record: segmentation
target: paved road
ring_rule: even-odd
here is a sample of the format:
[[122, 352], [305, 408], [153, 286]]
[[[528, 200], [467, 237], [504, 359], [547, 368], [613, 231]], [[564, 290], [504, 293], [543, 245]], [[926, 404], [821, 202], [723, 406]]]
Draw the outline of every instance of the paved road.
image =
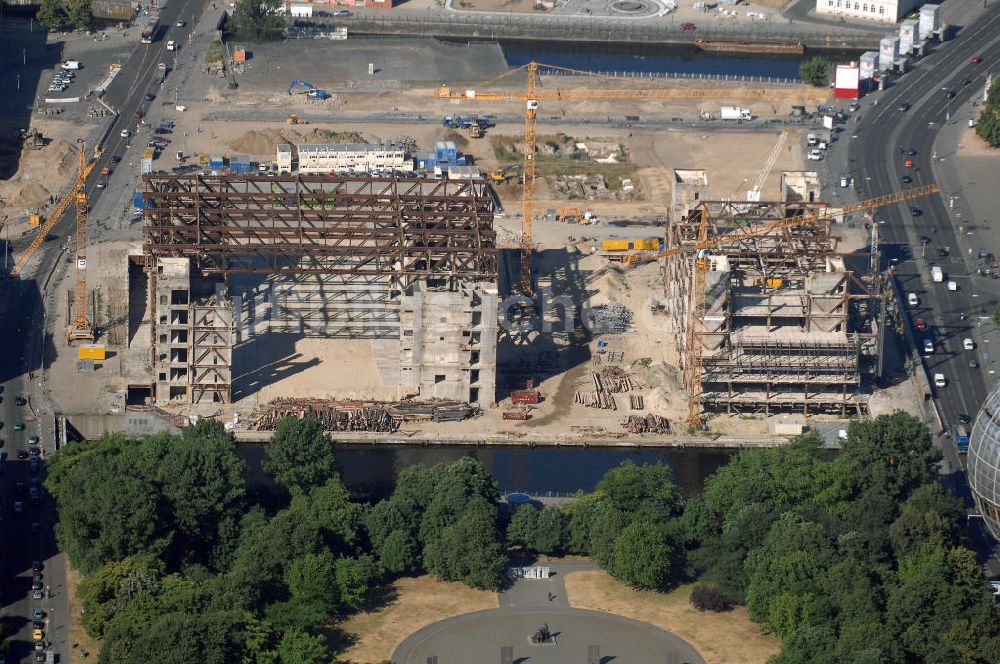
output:
[[[71, 210], [55, 226], [34, 265], [28, 268], [20, 280], [4, 284], [2, 309], [5, 324], [0, 327], [0, 344], [6, 350], [0, 356], [0, 387], [3, 400], [0, 408], [7, 459], [3, 467], [2, 498], [3, 541], [0, 581], [4, 625], [12, 643], [6, 663], [33, 661], [32, 610], [42, 608], [45, 613], [45, 639], [65, 663], [71, 661], [67, 621], [68, 607], [64, 556], [58, 552], [53, 531], [55, 513], [53, 501], [42, 491], [39, 506], [30, 505], [29, 493], [32, 480], [44, 481], [44, 464], [32, 473], [28, 460], [17, 460], [17, 450], [27, 449], [28, 436], [38, 435], [46, 457], [55, 450], [52, 407], [45, 394], [43, 369], [54, 345], [64, 343], [64, 330], [41, 329], [45, 308], [51, 312], [53, 292], [59, 278], [49, 276], [68, 263], [59, 261], [73, 251], [68, 245], [73, 236], [76, 218]], [[123, 128], [135, 129], [135, 111], [147, 109], [144, 94], [159, 91], [158, 63], [174, 61], [165, 48], [167, 39], [185, 40], [200, 6], [195, 0], [176, 0], [160, 11], [161, 22], [167, 26], [159, 41], [149, 45], [138, 45], [104, 96], [106, 102], [120, 111], [86, 187], [93, 208], [105, 192], [95, 187], [101, 168], [111, 165], [112, 156], [126, 164], [131, 157], [138, 164], [141, 149], [119, 134]], [[43, 562], [42, 599], [31, 599], [32, 561]], [[16, 406], [15, 397], [21, 395], [29, 399], [30, 406]], [[14, 501], [23, 500], [23, 512], [14, 513]], [[174, 23], [182, 16], [188, 25], [178, 29]], [[24, 431], [14, 431], [15, 422], [24, 422]], [[25, 484], [23, 496], [17, 492], [17, 482]], [[39, 534], [32, 534], [32, 523], [39, 523]]]
[[[1000, 71], [1000, 8], [992, 8], [960, 32], [956, 39], [941, 45], [887, 91], [876, 95], [877, 107], [865, 106], [849, 150], [851, 173], [857, 178], [861, 197], [866, 198], [936, 181], [942, 188], [941, 194], [883, 209], [875, 215], [881, 222], [881, 241], [886, 257], [894, 262], [896, 275], [904, 291], [917, 293], [921, 302], [909, 315], [926, 319], [936, 351], [924, 360], [929, 374], [944, 373], [948, 386], [934, 391], [945, 423], [955, 423], [960, 413], [975, 414], [984, 400], [990, 382], [986, 367], [969, 368], [971, 353], [961, 350], [962, 337], [977, 337], [977, 324], [982, 316], [989, 317], [998, 291], [997, 282], [975, 275], [975, 262], [984, 241], [949, 206], [949, 196], [962, 189], [943, 147], [935, 144], [940, 132], [954, 134], [954, 124], [972, 115], [971, 100], [982, 93], [988, 71]], [[969, 497], [964, 475], [964, 458], [959, 458], [949, 440], [942, 440], [945, 479], [962, 495]], [[960, 290], [950, 292], [944, 284], [931, 283], [930, 266], [939, 265]], [[906, 112], [898, 109], [902, 101], [913, 105]], [[971, 64], [974, 55], [982, 55], [983, 64]], [[990, 546], [983, 540], [978, 547], [983, 554]], [[945, 98], [948, 90], [956, 92], [954, 99]], [[909, 158], [914, 164], [908, 168], [903, 163]], [[915, 150], [913, 157], [900, 150]], [[903, 182], [904, 177], [912, 178], [912, 184]]]

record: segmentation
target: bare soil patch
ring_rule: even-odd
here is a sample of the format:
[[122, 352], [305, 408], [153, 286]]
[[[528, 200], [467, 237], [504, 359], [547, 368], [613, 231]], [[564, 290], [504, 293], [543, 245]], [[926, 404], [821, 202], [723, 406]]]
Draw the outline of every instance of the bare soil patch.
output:
[[[101, 648], [101, 641], [89, 636], [82, 626], [82, 604], [77, 595], [77, 588], [82, 579], [82, 575], [66, 562], [66, 579], [69, 601], [69, 641], [71, 645], [70, 662], [94, 661]], [[86, 660], [79, 657], [81, 652], [90, 653]]]
[[690, 605], [691, 584], [669, 593], [633, 590], [602, 571], [580, 571], [567, 574], [565, 581], [568, 598], [572, 607], [603, 611], [650, 623], [673, 633], [689, 642], [710, 664], [763, 664], [780, 650], [780, 640], [774, 636], [763, 634], [759, 626], [750, 619], [744, 606], [725, 613], [700, 612]]
[[406, 637], [423, 627], [447, 618], [476, 611], [497, 608], [499, 604], [496, 593], [471, 589], [458, 582], [445, 582], [426, 576], [399, 579], [390, 586], [396, 597], [389, 605], [371, 612], [357, 615], [338, 626], [354, 643], [337, 660], [352, 664], [374, 664], [391, 658], [394, 651]]

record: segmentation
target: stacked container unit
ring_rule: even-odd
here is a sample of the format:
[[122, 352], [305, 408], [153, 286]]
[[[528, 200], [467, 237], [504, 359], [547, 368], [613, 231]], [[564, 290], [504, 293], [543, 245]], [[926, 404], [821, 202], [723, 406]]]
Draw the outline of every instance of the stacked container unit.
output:
[[920, 8], [919, 29], [919, 38], [923, 41], [930, 40], [940, 29], [940, 5], [936, 4], [925, 4]]
[[220, 171], [224, 168], [225, 162], [222, 156], [215, 155], [210, 157], [209, 162], [209, 166], [210, 170], [215, 171]]
[[879, 69], [882, 71], [887, 71], [892, 69], [899, 54], [899, 37], [885, 37], [880, 41], [879, 62]]
[[153, 172], [152, 162], [156, 155], [156, 149], [153, 147], [148, 147], [144, 150], [141, 162], [141, 174], [149, 174]]
[[879, 53], [874, 51], [862, 53], [859, 60], [860, 76], [862, 80], [871, 80], [875, 75], [879, 57]]
[[435, 156], [438, 163], [454, 164], [457, 163], [458, 155], [458, 151], [454, 142], [450, 141], [439, 141], [435, 143]]
[[908, 19], [900, 22], [899, 41], [899, 52], [901, 56], [906, 56], [910, 54], [919, 43], [919, 21], [912, 19]]
[[249, 157], [245, 155], [235, 155], [230, 158], [229, 163], [230, 169], [233, 174], [244, 174], [252, 172], [252, 165]]

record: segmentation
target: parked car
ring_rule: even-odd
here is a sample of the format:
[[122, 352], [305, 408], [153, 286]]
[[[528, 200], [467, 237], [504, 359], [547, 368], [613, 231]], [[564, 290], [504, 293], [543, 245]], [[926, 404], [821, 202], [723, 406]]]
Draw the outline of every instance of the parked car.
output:
[[148, 92], [144, 95], [144, 99], [147, 101], [153, 101], [155, 98], [155, 94], [151, 93], [152, 92]]
[[33, 620], [43, 620], [45, 615], [43, 609], [39, 608], [33, 608]]
[[183, 28], [185, 25], [185, 21], [181, 20], [178, 20], [175, 25], [175, 26], [179, 28]]
[[923, 331], [927, 329], [926, 323], [924, 319], [917, 317], [914, 322], [914, 326], [918, 331]]
[[696, 28], [695, 24], [689, 22], [685, 22], [680, 25], [680, 29], [685, 31], [689, 31], [696, 30]]
[[338, 10], [333, 13], [333, 16], [338, 17], [347, 17], [351, 16], [351, 12], [348, 10]]
[[122, 137], [127, 138], [132, 135], [130, 130], [126, 128], [121, 130], [120, 135]]
[[955, 91], [950, 90], [946, 92], [945, 96], [947, 100], [953, 99], [956, 95]]

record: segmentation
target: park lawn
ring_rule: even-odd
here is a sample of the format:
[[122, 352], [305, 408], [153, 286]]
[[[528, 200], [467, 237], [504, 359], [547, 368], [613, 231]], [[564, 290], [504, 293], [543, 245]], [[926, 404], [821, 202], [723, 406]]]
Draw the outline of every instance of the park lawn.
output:
[[374, 664], [391, 658], [394, 651], [406, 637], [423, 627], [447, 618], [481, 610], [498, 608], [499, 604], [497, 593], [472, 589], [458, 582], [444, 582], [427, 575], [414, 578], [401, 578], [391, 584], [396, 598], [383, 607], [371, 612], [357, 614], [337, 626], [354, 643], [339, 655], [338, 661], [353, 664]]
[[769, 658], [780, 651], [781, 639], [763, 633], [760, 627], [749, 618], [746, 608], [741, 606], [724, 613], [702, 612], [692, 607], [689, 600], [693, 584], [688, 584], [668, 593], [635, 590], [618, 581], [603, 571], [577, 571], [568, 573], [564, 580], [570, 605], [576, 608], [598, 610], [650, 623], [669, 631], [691, 644], [709, 664], [765, 664]]
[[68, 593], [69, 613], [69, 641], [72, 647], [70, 661], [83, 661], [77, 658], [81, 651], [89, 653], [86, 661], [95, 661], [101, 648], [101, 641], [88, 635], [81, 624], [82, 604], [77, 595], [77, 588], [82, 579], [82, 575], [70, 565], [67, 559], [66, 564], [66, 584]]

